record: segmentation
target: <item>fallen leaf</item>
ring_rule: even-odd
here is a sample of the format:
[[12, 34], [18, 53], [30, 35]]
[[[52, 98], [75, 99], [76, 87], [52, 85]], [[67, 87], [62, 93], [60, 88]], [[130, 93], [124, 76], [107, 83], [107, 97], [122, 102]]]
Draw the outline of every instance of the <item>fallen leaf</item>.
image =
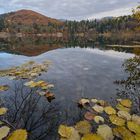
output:
[[104, 118], [100, 116], [95, 116], [94, 119], [95, 122], [98, 123], [104, 123]]
[[96, 134], [88, 133], [90, 134], [86, 134], [80, 139], [83, 140], [102, 140], [104, 139], [100, 136]]
[[27, 140], [27, 131], [23, 129], [18, 129], [14, 131], [7, 139], [8, 140]]
[[112, 106], [108, 106], [104, 108], [104, 111], [109, 115], [116, 114], [116, 111]]
[[113, 128], [113, 134], [118, 137], [124, 140], [135, 140], [135, 137], [132, 132], [131, 134], [131, 131], [130, 131], [126, 128], [123, 126], [118, 126], [120, 127]]
[[112, 123], [118, 126], [124, 126], [125, 124], [125, 120], [115, 115], [110, 115], [109, 118]]
[[128, 112], [124, 111], [118, 111], [117, 115], [122, 118], [126, 120], [131, 120], [131, 116]]
[[116, 108], [121, 111], [125, 111], [130, 112], [130, 108], [125, 107], [119, 103], [116, 105]]
[[135, 114], [133, 114], [132, 117], [132, 121], [133, 121], [140, 125], [140, 116], [139, 116]]
[[104, 109], [102, 106], [95, 104], [97, 105], [95, 105], [92, 107], [96, 112], [101, 113], [105, 110]]
[[129, 99], [124, 99], [120, 101], [120, 104], [128, 108], [130, 108], [132, 105], [132, 101]]
[[101, 136], [103, 138], [105, 139], [103, 140], [113, 140], [114, 138], [112, 130], [108, 125], [99, 125], [98, 129], [97, 130], [97, 134]]
[[81, 134], [85, 134], [90, 133], [91, 129], [91, 125], [88, 121], [84, 120], [85, 121], [81, 121], [77, 123], [75, 127], [77, 131]]
[[0, 85], [0, 91], [6, 91], [10, 88], [9, 87], [8, 85]]
[[8, 109], [3, 107], [1, 108], [0, 109], [0, 115], [4, 115], [7, 111]]
[[88, 121], [94, 120], [95, 115], [94, 114], [90, 112], [86, 112], [84, 116], [86, 118], [84, 119], [90, 120]]
[[128, 126], [129, 130], [137, 134], [140, 134], [140, 125], [135, 122], [131, 121], [128, 121], [127, 124], [127, 128]]
[[81, 99], [79, 102], [79, 104], [83, 105], [82, 106], [86, 105], [90, 103], [89, 99]]
[[0, 127], [0, 140], [1, 140], [6, 137], [9, 133], [10, 132], [10, 128], [6, 126], [2, 126], [4, 127]]
[[58, 132], [60, 136], [66, 138], [70, 138], [70, 136], [71, 136], [73, 131], [73, 127], [71, 127], [64, 125], [60, 125], [58, 129]]

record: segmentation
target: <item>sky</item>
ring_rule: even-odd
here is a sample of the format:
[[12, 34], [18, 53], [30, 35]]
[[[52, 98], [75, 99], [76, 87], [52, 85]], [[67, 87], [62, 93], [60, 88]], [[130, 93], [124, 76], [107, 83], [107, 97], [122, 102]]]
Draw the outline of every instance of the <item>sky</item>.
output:
[[119, 16], [131, 14], [132, 8], [135, 8], [140, 0], [0, 0], [0, 14], [18, 10], [23, 9], [28, 9], [33, 10], [52, 18], [60, 19], [77, 20], [88, 19], [92, 19], [106, 17], [115, 16]]

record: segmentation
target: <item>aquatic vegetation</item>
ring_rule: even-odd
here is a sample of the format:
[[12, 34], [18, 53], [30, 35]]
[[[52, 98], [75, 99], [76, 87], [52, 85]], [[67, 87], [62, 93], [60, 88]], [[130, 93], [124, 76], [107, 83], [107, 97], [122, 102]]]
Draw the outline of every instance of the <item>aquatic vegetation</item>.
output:
[[[0, 107], [0, 140], [4, 139], [5, 138], [8, 140], [27, 140], [28, 132], [27, 127], [29, 129], [29, 125], [28, 127], [25, 126], [32, 121], [30, 121], [30, 119], [33, 115], [36, 110], [35, 109], [41, 97], [47, 98], [49, 102], [55, 98], [54, 94], [50, 91], [55, 86], [47, 82], [42, 80], [38, 80], [38, 78], [42, 73], [47, 72], [50, 62], [46, 61], [41, 64], [36, 63], [33, 61], [31, 61], [16, 67], [5, 70], [0, 70], [0, 76], [3, 77], [8, 77], [10, 81], [11, 80], [16, 80], [21, 81], [23, 82], [23, 86], [21, 89], [21, 91], [17, 90], [17, 91], [14, 96], [15, 96], [15, 109], [13, 114], [12, 112], [13, 117], [13, 121], [5, 120], [4, 117], [7, 113], [8, 111], [8, 114], [11, 110], [4, 107]], [[25, 122], [24, 126], [20, 125], [24, 122], [19, 123], [21, 122], [19, 121], [23, 121], [24, 113], [27, 109], [26, 105], [28, 101], [29, 105], [29, 112], [30, 118], [27, 115], [26, 118], [28, 120], [24, 120]], [[0, 92], [3, 92], [8, 90], [11, 88], [7, 85], [1, 85], [0, 88]], [[22, 92], [24, 86], [24, 88], [29, 88], [29, 93], [25, 93], [28, 95], [24, 95], [23, 90]], [[44, 122], [43, 118], [46, 113], [45, 109], [39, 117]], [[38, 124], [36, 121], [35, 124], [30, 130], [31, 131], [37, 128]], [[21, 103], [17, 104], [17, 100], [16, 102], [18, 96], [22, 97], [21, 98]], [[34, 94], [36, 98], [32, 98]], [[35, 94], [39, 95], [37, 97]], [[18, 94], [22, 94], [23, 95], [18, 95]], [[43, 123], [41, 122], [39, 121], [39, 123]], [[6, 118], [8, 117], [7, 115]], [[19, 119], [18, 121], [16, 120]]]
[[[87, 111], [84, 115], [84, 119], [81, 121], [76, 123], [74, 126], [60, 125], [59, 128], [58, 132], [61, 138], [62, 139], [69, 140], [72, 134], [72, 130], [78, 132], [81, 140], [94, 140], [92, 139], [101, 140], [114, 140], [118, 138], [124, 140], [139, 140], [140, 138], [140, 116], [137, 115], [132, 113], [133, 102], [129, 99], [117, 99], [117, 104], [113, 106], [109, 103], [105, 101], [101, 100], [93, 99], [86, 99], [82, 98], [78, 103], [78, 105], [79, 103], [81, 108]], [[62, 129], [64, 134], [60, 133], [60, 129], [61, 131]], [[122, 106], [118, 108], [118, 104]], [[129, 110], [124, 110], [124, 108], [126, 108]]]

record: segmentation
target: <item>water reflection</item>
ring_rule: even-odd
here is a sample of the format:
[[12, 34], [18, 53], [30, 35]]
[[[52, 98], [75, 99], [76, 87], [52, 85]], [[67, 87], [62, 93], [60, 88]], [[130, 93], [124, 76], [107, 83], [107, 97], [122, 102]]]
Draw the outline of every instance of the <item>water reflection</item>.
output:
[[[136, 45], [132, 42], [128, 40], [129, 41], [124, 42], [121, 40], [115, 40], [115, 37], [112, 41], [110, 38], [108, 39], [101, 37], [97, 37], [92, 40], [90, 40], [83, 38], [71, 38], [67, 39], [59, 38], [55, 38], [31, 37], [25, 38], [14, 38], [0, 39], [0, 49], [1, 53], [2, 51], [4, 52], [22, 55], [29, 56], [37, 56], [48, 51], [53, 50], [59, 48], [67, 48], [80, 46], [82, 48], [97, 48], [103, 50], [113, 50], [121, 52], [133, 53], [138, 54], [140, 53], [140, 46], [138, 45]], [[114, 44], [118, 45], [120, 46], [114, 46]], [[128, 47], [123, 46], [125, 45], [128, 45]]]

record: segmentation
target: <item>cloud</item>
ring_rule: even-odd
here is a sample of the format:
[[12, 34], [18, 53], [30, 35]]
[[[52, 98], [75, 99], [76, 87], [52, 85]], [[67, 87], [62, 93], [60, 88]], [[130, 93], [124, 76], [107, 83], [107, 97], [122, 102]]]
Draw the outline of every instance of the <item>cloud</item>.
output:
[[[134, 7], [138, 4], [138, 0], [93, 0], [23, 0], [0, 0], [0, 13], [1, 13], [18, 10], [21, 9], [29, 9], [37, 11], [50, 17], [56, 18], [59, 19], [72, 19], [78, 20], [90, 18], [98, 18], [106, 16], [118, 16], [123, 14], [129, 14], [133, 7]], [[119, 9], [121, 10], [119, 13]]]

